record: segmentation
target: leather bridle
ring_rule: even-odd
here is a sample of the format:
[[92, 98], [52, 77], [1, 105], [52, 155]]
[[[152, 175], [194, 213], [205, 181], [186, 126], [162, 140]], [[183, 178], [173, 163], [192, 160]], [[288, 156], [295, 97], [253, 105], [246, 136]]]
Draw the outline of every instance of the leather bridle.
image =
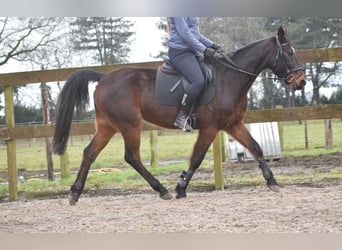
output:
[[[288, 86], [289, 85], [292, 84], [294, 89], [296, 89], [296, 85], [295, 83], [298, 78], [293, 77], [293, 73], [300, 70], [305, 70], [298, 64], [299, 65], [295, 68], [291, 68], [288, 62], [288, 61], [284, 55], [284, 52], [283, 47], [287, 45], [289, 45], [289, 43], [285, 43], [281, 44], [278, 36], [274, 36], [276, 37], [277, 46], [276, 59], [272, 67], [273, 72], [278, 76], [276, 77], [266, 77], [266, 79], [279, 80], [284, 80]], [[242, 73], [248, 75], [255, 77], [259, 75], [242, 69], [228, 56], [221, 51], [216, 51], [220, 55], [216, 57], [215, 56], [216, 61], [229, 68]], [[286, 72], [284, 72], [284, 75], [276, 73], [276, 68], [278, 67], [279, 61], [282, 61], [286, 66]], [[225, 60], [224, 62], [222, 59], [223, 57]], [[295, 53], [293, 48], [293, 53]], [[296, 56], [295, 54], [293, 55]]]
[[[287, 59], [284, 55], [283, 45], [284, 46], [289, 45], [289, 43], [285, 43], [281, 44], [278, 36], [276, 36], [276, 40], [278, 48], [277, 47], [276, 59], [273, 66], [273, 70], [278, 77], [280, 79], [284, 80], [288, 86], [289, 85], [292, 84], [293, 88], [296, 89], [296, 85], [295, 83], [298, 78], [295, 78], [293, 75], [294, 72], [299, 71], [304, 71], [303, 67], [301, 67], [298, 63], [298, 66], [293, 68], [292, 69]], [[282, 61], [284, 65], [285, 63], [286, 68], [286, 72], [284, 72], [284, 75], [277, 74], [276, 71], [277, 66], [279, 61]], [[296, 57], [296, 55], [293, 47], [291, 47], [294, 56]], [[297, 62], [297, 57], [296, 60]]]

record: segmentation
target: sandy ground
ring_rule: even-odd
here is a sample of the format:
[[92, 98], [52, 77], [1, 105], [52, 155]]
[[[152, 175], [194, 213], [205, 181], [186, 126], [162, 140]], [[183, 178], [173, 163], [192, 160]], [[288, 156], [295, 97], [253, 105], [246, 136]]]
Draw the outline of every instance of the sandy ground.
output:
[[244, 188], [239, 190], [229, 190], [221, 191], [189, 193], [187, 199], [165, 201], [152, 194], [142, 194], [123, 196], [82, 197], [76, 206], [69, 206], [66, 198], [20, 202], [4, 203], [0, 204], [0, 232], [134, 232], [138, 233], [155, 232], [163, 233], [170, 232], [254, 232], [262, 233], [271, 232], [309, 232], [313, 233], [342, 232], [342, 186], [336, 186], [321, 188], [314, 188], [290, 186], [282, 189], [280, 194], [271, 192], [265, 187]]
[[[35, 199], [0, 203], [0, 233], [5, 232], [11, 233], [20, 232], [126, 232], [145, 233], [202, 232], [206, 233], [217, 232], [229, 233], [234, 232], [265, 233], [269, 232], [286, 233], [306, 232], [315, 233], [342, 232], [342, 184], [340, 180], [336, 181], [330, 181], [315, 185], [310, 185], [306, 183], [299, 185], [284, 185], [281, 193], [275, 193], [269, 190], [265, 185], [229, 188], [223, 191], [217, 191], [189, 189], [187, 199], [165, 201], [160, 199], [156, 193], [134, 191], [125, 195], [118, 193], [114, 195], [96, 196], [86, 194], [82, 195], [76, 206], [70, 206], [66, 197], [39, 200]], [[294, 158], [271, 162], [271, 167], [274, 173], [291, 175], [300, 173], [309, 176], [317, 172], [322, 173], [332, 170], [342, 172], [342, 154], [334, 154], [327, 156]], [[225, 176], [252, 175], [261, 175], [256, 163], [235, 163], [225, 168]], [[211, 173], [205, 170], [194, 175], [194, 181], [207, 178]], [[179, 178], [176, 174], [167, 178]], [[174, 187], [170, 187], [171, 193]]]

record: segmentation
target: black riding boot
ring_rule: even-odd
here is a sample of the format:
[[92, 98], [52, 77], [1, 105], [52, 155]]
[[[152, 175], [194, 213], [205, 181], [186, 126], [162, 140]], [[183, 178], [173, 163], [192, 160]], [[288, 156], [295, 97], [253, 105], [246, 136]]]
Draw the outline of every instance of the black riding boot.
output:
[[173, 124], [175, 124], [173, 125], [180, 128], [185, 132], [191, 132], [193, 129], [188, 122], [190, 110], [191, 110], [193, 103], [193, 101], [190, 101], [187, 94], [184, 94], [183, 98], [182, 99], [181, 108], [180, 112], [176, 118]]

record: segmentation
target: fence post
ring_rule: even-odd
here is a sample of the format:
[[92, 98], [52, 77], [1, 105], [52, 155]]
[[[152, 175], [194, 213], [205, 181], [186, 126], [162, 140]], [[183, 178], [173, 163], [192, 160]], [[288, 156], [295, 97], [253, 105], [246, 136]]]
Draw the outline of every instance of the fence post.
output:
[[[281, 151], [282, 152], [284, 148], [284, 143], [283, 132], [284, 134], [283, 130], [284, 132], [283, 122], [278, 121], [278, 129], [280, 141], [280, 145]], [[276, 104], [275, 109], [283, 109], [283, 106], [281, 105], [277, 105]]]
[[[9, 195], [10, 201], [14, 201], [16, 200], [18, 195], [17, 182], [17, 177], [16, 154], [16, 141], [10, 138], [7, 142], [7, 153], [8, 177]], [[15, 127], [14, 110], [13, 95], [13, 87], [11, 86], [6, 86], [4, 87], [5, 97], [5, 121], [7, 128], [11, 128]]]
[[326, 119], [324, 120], [325, 126], [325, 148], [327, 149], [331, 149], [333, 145], [333, 138], [332, 129], [333, 131], [332, 126], [332, 120], [330, 119]]
[[70, 175], [69, 159], [68, 155], [67, 150], [60, 156], [60, 162], [61, 174], [61, 178], [64, 179], [69, 177]]
[[158, 150], [157, 143], [158, 131], [156, 130], [151, 130], [149, 134], [150, 134], [150, 148], [151, 152], [150, 165], [152, 167], [157, 167], [159, 163]]
[[[45, 83], [41, 83], [41, 100], [42, 104], [43, 122], [45, 124], [49, 124], [50, 122], [50, 115], [49, 108], [48, 95], [49, 95], [47, 86]], [[52, 156], [52, 152], [51, 145], [49, 137], [45, 137], [46, 150], [47, 166], [48, 180], [54, 181], [54, 170]]]
[[222, 132], [220, 132], [221, 142], [220, 141], [221, 145], [222, 151], [221, 150], [222, 162], [225, 162], [226, 160], [227, 145], [226, 142], [225, 137], [226, 139], [226, 133]]
[[307, 120], [304, 120], [304, 133], [305, 139], [304, 137], [305, 141], [305, 149], [308, 149], [309, 147], [308, 131], [308, 125]]
[[219, 132], [216, 136], [216, 137], [213, 143], [214, 163], [214, 167], [215, 185], [215, 189], [218, 190], [223, 190], [224, 188], [224, 178], [222, 166], [222, 138], [221, 133], [223, 132]]

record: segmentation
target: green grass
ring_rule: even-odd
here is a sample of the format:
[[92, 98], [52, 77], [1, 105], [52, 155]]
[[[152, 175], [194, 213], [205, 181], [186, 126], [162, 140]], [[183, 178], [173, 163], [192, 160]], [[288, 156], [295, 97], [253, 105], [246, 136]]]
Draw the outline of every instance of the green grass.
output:
[[[193, 145], [197, 137], [197, 132], [191, 133], [186, 133], [175, 131], [163, 131], [162, 135], [158, 136], [158, 150], [159, 158], [167, 160], [171, 159], [188, 158], [191, 154]], [[34, 142], [25, 140], [21, 140], [17, 142], [17, 166], [18, 170], [43, 170], [47, 169], [44, 142], [45, 141], [39, 139]], [[96, 169], [104, 167], [121, 166], [129, 166], [124, 160], [124, 144], [121, 135], [116, 135], [98, 156], [92, 167]], [[84, 147], [86, 147], [89, 142], [88, 136], [83, 136], [79, 137], [74, 137], [69, 141], [68, 148], [69, 161], [71, 168], [78, 168], [81, 161]], [[141, 139], [141, 157], [143, 162], [149, 162], [151, 156], [150, 149], [149, 132], [143, 132]], [[0, 146], [0, 171], [6, 171], [7, 167], [7, 162], [6, 147], [3, 145]], [[56, 170], [60, 164], [59, 157], [54, 155], [53, 159]], [[210, 148], [209, 153], [212, 152]]]
[[328, 154], [336, 152], [342, 152], [342, 123], [340, 119], [334, 119], [333, 122], [333, 148], [329, 149], [325, 149], [325, 135], [324, 120], [313, 120], [307, 122], [308, 128], [308, 149], [305, 148], [305, 128], [304, 123], [300, 124], [299, 122], [284, 122], [283, 125], [284, 141], [283, 156], [294, 156], [292, 157], [308, 155], [309, 156], [321, 154]]
[[[342, 178], [342, 172], [337, 172], [339, 171], [331, 170], [333, 171], [322, 173], [315, 173], [311, 175], [289, 175], [279, 174], [275, 177], [279, 183], [285, 183], [289, 184], [302, 183], [310, 182], [312, 184], [319, 183], [323, 181], [324, 180], [341, 180]], [[265, 179], [260, 175], [261, 176], [245, 176], [230, 178], [229, 177], [224, 179], [227, 182], [231, 184], [242, 184], [257, 185], [261, 185], [265, 183]]]

